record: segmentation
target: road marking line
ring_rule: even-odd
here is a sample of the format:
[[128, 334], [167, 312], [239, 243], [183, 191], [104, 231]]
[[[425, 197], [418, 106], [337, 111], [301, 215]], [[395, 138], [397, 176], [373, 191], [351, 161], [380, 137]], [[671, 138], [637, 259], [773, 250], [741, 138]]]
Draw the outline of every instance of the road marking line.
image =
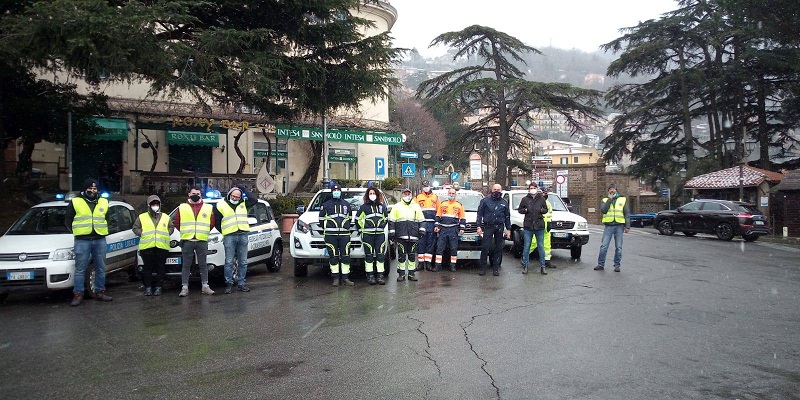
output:
[[305, 339], [324, 323], [327, 320], [324, 318], [320, 321], [305, 334], [302, 338]]

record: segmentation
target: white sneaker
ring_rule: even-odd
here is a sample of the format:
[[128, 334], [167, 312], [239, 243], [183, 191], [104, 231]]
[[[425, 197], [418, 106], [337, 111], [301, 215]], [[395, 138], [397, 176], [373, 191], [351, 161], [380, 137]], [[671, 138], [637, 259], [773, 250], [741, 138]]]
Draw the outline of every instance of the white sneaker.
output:
[[182, 286], [181, 292], [179, 293], [179, 297], [184, 297], [188, 296], [188, 286]]
[[208, 295], [213, 295], [215, 292], [211, 289], [210, 288], [208, 284], [202, 286], [202, 293]]

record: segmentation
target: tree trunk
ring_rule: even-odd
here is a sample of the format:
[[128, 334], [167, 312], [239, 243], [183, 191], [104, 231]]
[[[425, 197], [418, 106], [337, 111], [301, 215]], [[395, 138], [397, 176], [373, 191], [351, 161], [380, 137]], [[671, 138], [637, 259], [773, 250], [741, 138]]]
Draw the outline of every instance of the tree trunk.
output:
[[[496, 91], [498, 102], [498, 114], [499, 130], [498, 134], [499, 148], [497, 155], [497, 165], [494, 183], [499, 183], [504, 187], [508, 187], [508, 156], [510, 145], [510, 128], [508, 120], [508, 115], [506, 94], [503, 88], [498, 88]], [[492, 45], [495, 62], [495, 66], [502, 65], [501, 56], [494, 42]], [[504, 82], [505, 80], [501, 73], [499, 66], [495, 70], [495, 76], [498, 82]], [[491, 186], [492, 182], [487, 176], [487, 180]]]
[[245, 131], [246, 130], [240, 130], [235, 137], [234, 144], [234, 149], [237, 155], [240, 160], [240, 164], [237, 170], [236, 174], [238, 175], [243, 173], [246, 166], [246, 158], [239, 147], [238, 144]]
[[156, 167], [158, 159], [158, 152], [156, 147], [149, 137], [142, 130], [141, 134], [145, 139], [148, 144], [148, 147], [151, 151], [153, 155], [153, 161], [150, 168], [150, 172], [154, 171]]
[[309, 165], [300, 181], [294, 191], [295, 192], [308, 192], [313, 191], [316, 185], [323, 151], [323, 143], [320, 141], [309, 141], [312, 150], [312, 154]]

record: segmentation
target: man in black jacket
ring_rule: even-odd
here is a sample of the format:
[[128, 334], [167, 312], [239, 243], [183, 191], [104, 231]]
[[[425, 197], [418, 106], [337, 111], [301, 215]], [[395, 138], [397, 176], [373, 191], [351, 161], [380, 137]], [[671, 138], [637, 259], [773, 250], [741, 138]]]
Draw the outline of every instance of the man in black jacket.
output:
[[480, 270], [479, 275], [485, 275], [488, 258], [490, 262], [493, 270], [493, 276], [499, 276], [499, 269], [502, 257], [502, 253], [504, 237], [509, 237], [511, 224], [510, 219], [510, 211], [508, 203], [502, 197], [502, 186], [496, 183], [492, 188], [491, 195], [481, 200], [477, 212], [477, 233], [482, 236], [482, 246], [480, 258]]
[[529, 185], [529, 194], [522, 199], [517, 211], [524, 215], [523, 246], [522, 258], [523, 270], [523, 274], [527, 274], [528, 270], [529, 252], [524, 250], [530, 248], [533, 236], [535, 235], [537, 243], [537, 249], [539, 253], [540, 271], [541, 275], [546, 275], [545, 266], [545, 253], [543, 244], [544, 240], [545, 227], [543, 215], [547, 213], [546, 199], [541, 190], [534, 182]]
[[345, 286], [353, 286], [354, 282], [349, 279], [350, 263], [349, 245], [351, 236], [352, 216], [351, 204], [346, 200], [342, 199], [342, 189], [340, 185], [334, 184], [331, 189], [331, 198], [322, 204], [319, 214], [319, 224], [322, 229], [327, 251], [329, 258], [329, 264], [333, 281], [332, 285], [337, 287], [341, 284]]

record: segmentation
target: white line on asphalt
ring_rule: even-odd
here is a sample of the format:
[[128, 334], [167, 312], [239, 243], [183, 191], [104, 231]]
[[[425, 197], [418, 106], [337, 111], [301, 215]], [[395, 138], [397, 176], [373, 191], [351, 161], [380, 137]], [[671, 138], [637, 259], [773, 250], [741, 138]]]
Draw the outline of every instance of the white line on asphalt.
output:
[[302, 338], [304, 339], [307, 337], [323, 324], [326, 320], [324, 317], [321, 321], [320, 321], [305, 334]]

